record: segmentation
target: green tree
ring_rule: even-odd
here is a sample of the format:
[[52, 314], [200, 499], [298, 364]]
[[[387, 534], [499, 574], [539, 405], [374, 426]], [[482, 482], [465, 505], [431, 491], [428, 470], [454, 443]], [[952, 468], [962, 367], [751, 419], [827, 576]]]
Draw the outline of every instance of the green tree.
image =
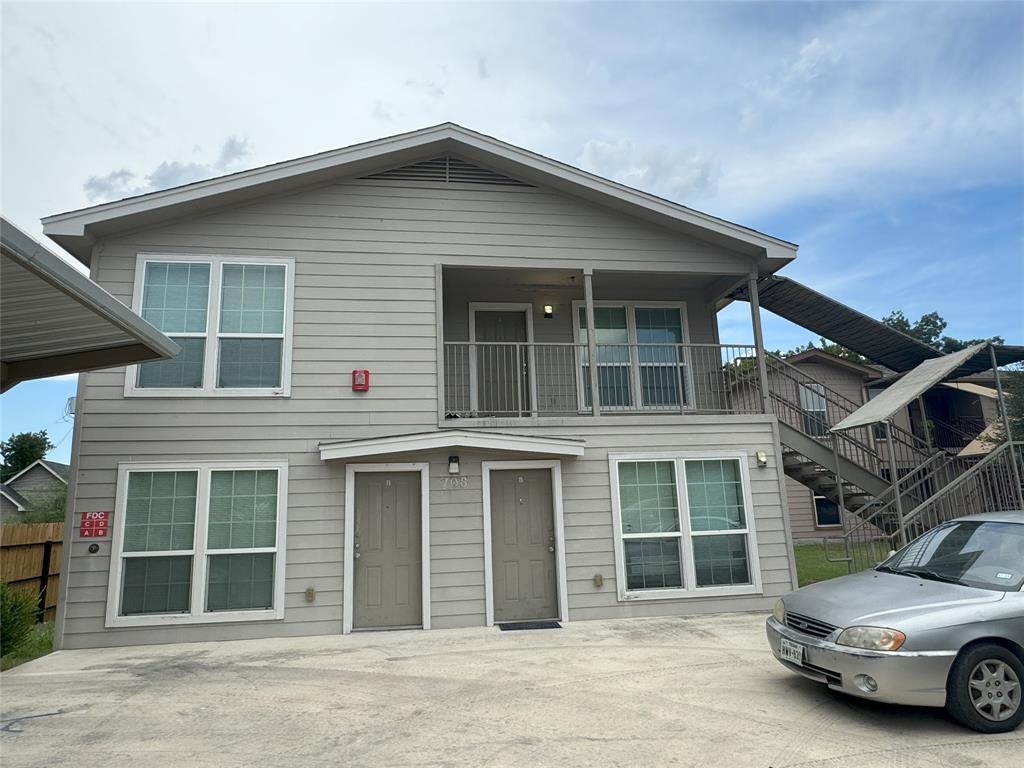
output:
[[7, 441], [0, 441], [0, 453], [3, 457], [3, 463], [0, 469], [0, 481], [5, 481], [36, 461], [44, 457], [48, 451], [55, 447], [50, 440], [46, 431], [42, 430], [38, 432], [26, 432], [12, 435]]
[[23, 522], [28, 523], [40, 523], [63, 522], [65, 518], [65, 514], [67, 498], [67, 487], [61, 483], [59, 488], [52, 492], [45, 492], [39, 491], [26, 495], [28, 505], [25, 510]]
[[[1024, 365], [1019, 364], [1007, 369], [1000, 369], [1000, 380], [1004, 393], [1004, 401], [1012, 435], [1015, 441], [1024, 441]], [[1004, 426], [1001, 417], [992, 428], [991, 434], [994, 442], [1001, 443], [1006, 439]]]

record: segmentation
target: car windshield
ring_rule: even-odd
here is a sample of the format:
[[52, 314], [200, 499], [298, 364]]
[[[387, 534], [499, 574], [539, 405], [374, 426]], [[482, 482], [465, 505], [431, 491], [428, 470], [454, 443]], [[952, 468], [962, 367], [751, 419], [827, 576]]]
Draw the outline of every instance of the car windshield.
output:
[[933, 580], [992, 590], [1007, 591], [1018, 591], [1024, 581], [1024, 524], [989, 521], [958, 521], [929, 531], [895, 554], [879, 566], [878, 570]]

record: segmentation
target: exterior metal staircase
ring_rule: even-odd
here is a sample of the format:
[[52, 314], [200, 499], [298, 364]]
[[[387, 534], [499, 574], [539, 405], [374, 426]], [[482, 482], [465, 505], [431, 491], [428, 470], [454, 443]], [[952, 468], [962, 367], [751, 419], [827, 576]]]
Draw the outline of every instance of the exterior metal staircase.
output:
[[844, 536], [826, 543], [826, 555], [833, 561], [847, 562], [851, 571], [873, 566], [893, 550], [932, 527], [960, 515], [996, 509], [1024, 508], [1024, 491], [1020, 488], [1021, 462], [1020, 443], [1002, 446], [979, 461], [964, 460], [890, 423], [832, 434], [828, 429], [861, 406], [781, 358], [771, 355], [767, 357], [769, 400], [779, 422], [785, 474], [837, 504], [843, 512]]

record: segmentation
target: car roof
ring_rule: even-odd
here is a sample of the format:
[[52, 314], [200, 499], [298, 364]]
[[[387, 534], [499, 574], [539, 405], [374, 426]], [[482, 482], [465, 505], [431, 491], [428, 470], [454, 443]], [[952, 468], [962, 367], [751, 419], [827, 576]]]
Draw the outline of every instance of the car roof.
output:
[[950, 522], [961, 521], [987, 521], [1013, 523], [1019, 523], [1024, 524], [1024, 511], [1016, 510], [1014, 511], [995, 511], [965, 516], [956, 518]]

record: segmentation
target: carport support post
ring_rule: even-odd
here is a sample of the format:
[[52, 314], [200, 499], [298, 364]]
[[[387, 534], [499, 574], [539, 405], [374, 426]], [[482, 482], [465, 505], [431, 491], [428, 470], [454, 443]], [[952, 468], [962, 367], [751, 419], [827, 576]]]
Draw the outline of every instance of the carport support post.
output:
[[1010, 463], [1015, 484], [1015, 496], [1020, 509], [1024, 509], [1024, 486], [1022, 486], [1020, 472], [1012, 444], [1013, 439], [1010, 422], [998, 369], [998, 364], [994, 344], [990, 343], [989, 348], [990, 357], [998, 399], [999, 408], [1003, 424], [1004, 433], [1007, 443], [1011, 443], [1010, 448]]
[[892, 422], [890, 418], [884, 421], [887, 446], [887, 452], [890, 474], [895, 497], [895, 502], [899, 526], [898, 537], [900, 549], [907, 544], [902, 501], [902, 495], [900, 489], [900, 480], [897, 466], [892, 449]]
[[924, 398], [923, 396], [919, 395], [917, 399], [919, 410], [921, 417], [922, 429], [924, 433], [927, 448], [930, 454], [933, 449], [930, 423], [927, 417]]
[[600, 416], [598, 367], [593, 290], [592, 280], [593, 270], [587, 267], [584, 271], [585, 308], [587, 327], [587, 335], [590, 388], [592, 409], [592, 414], [595, 418]]
[[748, 282], [748, 290], [758, 370], [759, 379], [762, 398], [762, 410], [766, 414], [771, 412], [768, 378], [760, 316], [759, 300], [757, 285], [757, 271], [749, 273]]

